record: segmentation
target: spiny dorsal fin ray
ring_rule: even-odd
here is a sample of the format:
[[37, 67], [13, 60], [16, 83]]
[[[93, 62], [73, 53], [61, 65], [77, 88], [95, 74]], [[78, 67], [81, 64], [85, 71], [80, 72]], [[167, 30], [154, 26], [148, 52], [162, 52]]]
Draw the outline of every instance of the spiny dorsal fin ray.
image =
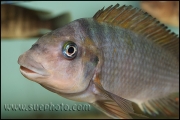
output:
[[179, 59], [179, 37], [173, 33], [170, 33], [170, 30], [167, 30], [167, 27], [162, 24], [150, 15], [147, 13], [142, 11], [142, 10], [135, 8], [131, 7], [133, 6], [128, 6], [122, 5], [124, 6], [119, 7], [119, 4], [117, 4], [113, 7], [112, 5], [107, 8], [104, 11], [104, 8], [100, 10], [93, 16], [94, 20], [95, 20], [100, 23], [105, 23], [109, 24], [113, 26], [118, 26], [132, 31], [135, 32], [135, 33], [143, 36], [149, 40], [151, 40], [155, 43], [161, 46], [172, 53]]

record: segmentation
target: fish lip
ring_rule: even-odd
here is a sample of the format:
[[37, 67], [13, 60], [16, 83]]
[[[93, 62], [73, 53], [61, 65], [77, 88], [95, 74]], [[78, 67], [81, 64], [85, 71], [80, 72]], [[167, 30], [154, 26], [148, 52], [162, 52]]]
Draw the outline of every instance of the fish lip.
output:
[[44, 68], [43, 72], [40, 72], [34, 68], [32, 68], [22, 65], [20, 65], [20, 72], [25, 75], [30, 74], [35, 74], [41, 76], [50, 76], [50, 75]]

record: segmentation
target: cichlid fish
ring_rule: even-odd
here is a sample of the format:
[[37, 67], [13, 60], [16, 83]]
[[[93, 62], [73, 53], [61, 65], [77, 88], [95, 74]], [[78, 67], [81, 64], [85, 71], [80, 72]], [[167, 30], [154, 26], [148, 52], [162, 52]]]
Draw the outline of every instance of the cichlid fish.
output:
[[141, 4], [141, 8], [148, 13], [159, 20], [163, 23], [174, 26], [179, 27], [179, 1], [142, 1]]
[[19, 6], [8, 4], [4, 4], [2, 5], [1, 6], [1, 38], [22, 38], [31, 37], [40, 36], [44, 34], [42, 30], [52, 30], [61, 27], [69, 22], [70, 22], [70, 14], [68, 13], [61, 14], [61, 15], [51, 19], [44, 18], [50, 16], [50, 12], [44, 11], [34, 10], [26, 8]]
[[15, 4], [19, 2], [30, 2], [28, 1], [1, 1], [1, 4]]
[[[69, 99], [77, 101], [87, 102], [93, 105], [108, 115], [113, 118], [130, 118], [139, 117], [146, 118], [146, 116], [157, 116], [161, 115], [165, 116], [178, 117], [179, 113], [179, 37], [173, 33], [170, 32], [164, 25], [160, 24], [157, 20], [146, 13], [138, 9], [131, 6], [121, 6], [120, 8], [118, 4], [114, 6], [110, 6], [104, 10], [104, 8], [100, 10], [91, 18], [82, 18], [74, 21], [63, 27], [48, 33], [41, 37], [37, 42], [33, 44], [31, 48], [19, 57], [18, 61], [22, 75], [29, 79], [38, 83], [47, 89]], [[135, 109], [135, 105], [139, 107], [145, 114], [139, 114]]]

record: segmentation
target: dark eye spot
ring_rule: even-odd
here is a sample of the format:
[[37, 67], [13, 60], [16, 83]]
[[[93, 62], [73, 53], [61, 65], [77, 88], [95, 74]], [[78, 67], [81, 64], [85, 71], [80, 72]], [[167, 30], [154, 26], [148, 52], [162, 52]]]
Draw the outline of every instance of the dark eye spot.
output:
[[74, 48], [72, 47], [71, 46], [68, 50], [68, 53], [72, 54], [74, 52]]
[[95, 56], [89, 60], [92, 61], [95, 66], [98, 64], [99, 60], [100, 59], [96, 56]]

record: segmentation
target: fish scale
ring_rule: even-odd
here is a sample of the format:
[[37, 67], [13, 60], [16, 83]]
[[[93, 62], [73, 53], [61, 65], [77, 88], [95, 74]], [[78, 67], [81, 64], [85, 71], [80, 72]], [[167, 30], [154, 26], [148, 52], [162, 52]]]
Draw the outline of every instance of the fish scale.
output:
[[[113, 93], [115, 93], [120, 96], [126, 97], [127, 99], [131, 99], [131, 96], [133, 97], [138, 96], [135, 94], [141, 92], [141, 89], [136, 91], [136, 90], [131, 91], [131, 95], [126, 91], [127, 87], [131, 88], [133, 84], [128, 84], [128, 82], [135, 83], [132, 81], [134, 81], [140, 79], [144, 81], [144, 83], [139, 83], [139, 86], [143, 85], [145, 89], [147, 86], [150, 90], [152, 86], [149, 87], [145, 84], [143, 84], [150, 80], [152, 85], [158, 80], [159, 76], [168, 76], [165, 74], [163, 74], [159, 71], [163, 70], [161, 71], [167, 72], [162, 68], [165, 67], [167, 71], [170, 75], [173, 75], [171, 71], [168, 69], [170, 68], [174, 69], [176, 67], [171, 64], [168, 63], [176, 62], [169, 59], [168, 60], [167, 54], [161, 50], [158, 46], [154, 47], [152, 43], [147, 44], [146, 42], [148, 41], [142, 39], [144, 39], [145, 38], [141, 38], [142, 40], [137, 39], [137, 38], [131, 40], [136, 44], [131, 48], [130, 47], [127, 42], [123, 42], [126, 40], [120, 38], [116, 35], [117, 38], [113, 40], [109, 43], [107, 39], [112, 39], [112, 36], [111, 36], [114, 31], [118, 31], [117, 29], [115, 30], [111, 30], [115, 28], [108, 29], [103, 27], [109, 27], [107, 26], [102, 26], [104, 25], [97, 27], [97, 32], [100, 27], [104, 28], [103, 33], [104, 31], [103, 35], [109, 34], [107, 35], [109, 36], [105, 36], [105, 40], [101, 39], [102, 40], [98, 40], [92, 36], [92, 40], [96, 40], [100, 43], [97, 45], [104, 53], [104, 63], [102, 67], [102, 85], [106, 87], [104, 88], [109, 91], [113, 91]], [[148, 71], [141, 71], [141, 72], [133, 70], [132, 68], [140, 67], [140, 69], [144, 70], [148, 70], [148, 67], [147, 63], [152, 64], [148, 66], [154, 66], [158, 67], [158, 70], [154, 67], [152, 67], [152, 69]], [[113, 73], [106, 72], [105, 68], [109, 70], [108, 71], [114, 72], [115, 71], [120, 73], [122, 73], [117, 76], [113, 76]], [[162, 62], [162, 66], [161, 64], [155, 61], [159, 61], [160, 57], [164, 58], [166, 63]], [[118, 53], [114, 53], [114, 48], [119, 49], [123, 50], [122, 51]], [[133, 60], [131, 59], [136, 59], [134, 64], [129, 62], [130, 65], [127, 66], [128, 62], [127, 64], [126, 62]], [[110, 57], [111, 58], [113, 58], [113, 54], [117, 54], [115, 56], [116, 61], [111, 61]], [[127, 74], [123, 72], [122, 72], [118, 70], [131, 71], [131, 73]], [[114, 91], [110, 88], [118, 88], [120, 89], [117, 94], [117, 91]], [[117, 84], [110, 83], [106, 81], [112, 81], [116, 82]], [[117, 66], [114, 64], [111, 65], [111, 63], [118, 63], [119, 61], [119, 65]], [[147, 73], [148, 73], [154, 77], [150, 78], [152, 77], [149, 78]], [[120, 80], [125, 85], [118, 84]], [[172, 77], [175, 79], [179, 77], [177, 75]], [[101, 49], [101, 43], [103, 43], [103, 47]], [[117, 34], [121, 37], [125, 35], [121, 35]], [[136, 56], [133, 56], [137, 54], [140, 57]], [[167, 66], [164, 66], [163, 64], [167, 64]], [[147, 98], [151, 96], [146, 95]], [[120, 79], [115, 79], [115, 77], [119, 78]], [[147, 53], [150, 56], [146, 56]], [[133, 80], [133, 76], [134, 76], [135, 80]], [[132, 51], [133, 48], [135, 52]], [[119, 67], [116, 69], [114, 68]], [[176, 69], [174, 70], [177, 70], [177, 66]], [[136, 37], [136, 35], [133, 36]], [[131, 75], [132, 72], [133, 75]], [[166, 80], [169, 81], [169, 79]], [[153, 61], [151, 60], [154, 59]], [[120, 76], [123, 75], [125, 76]], [[172, 83], [175, 84], [177, 83]], [[158, 87], [159, 83], [157, 86]]]

